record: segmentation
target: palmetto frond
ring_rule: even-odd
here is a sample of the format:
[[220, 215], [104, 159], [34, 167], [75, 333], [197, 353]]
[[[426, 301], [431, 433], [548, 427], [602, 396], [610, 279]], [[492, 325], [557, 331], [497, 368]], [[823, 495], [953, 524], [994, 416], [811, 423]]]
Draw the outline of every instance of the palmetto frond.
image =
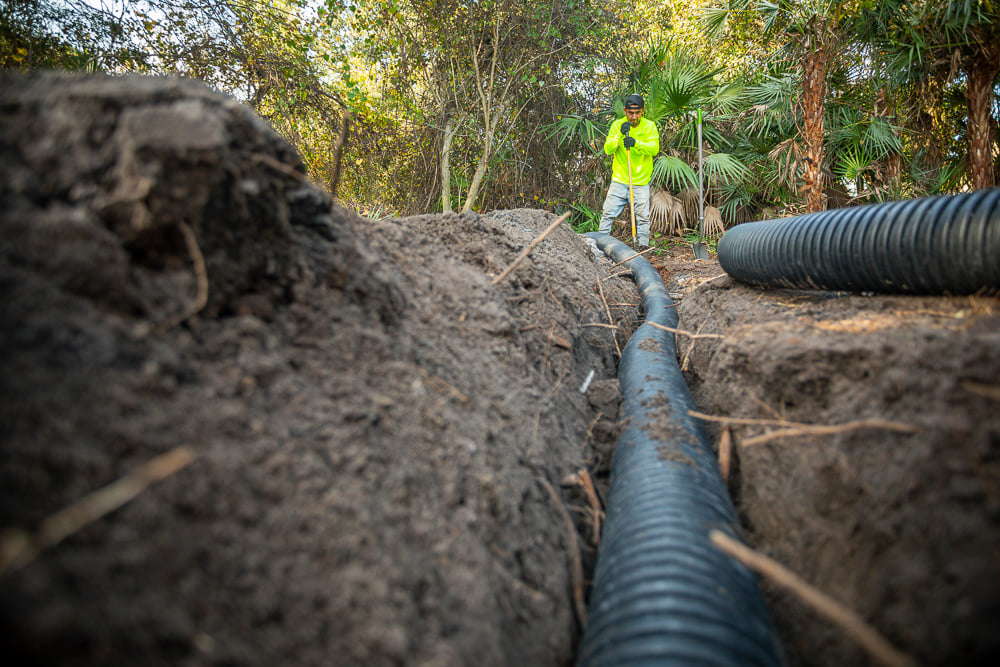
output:
[[688, 164], [678, 157], [669, 155], [661, 155], [655, 160], [652, 173], [652, 181], [663, 184], [671, 190], [680, 191], [697, 185], [697, 175]]
[[837, 175], [850, 180], [857, 180], [862, 174], [867, 172], [871, 169], [873, 161], [872, 157], [863, 151], [860, 146], [852, 146], [838, 153], [836, 169]]
[[729, 182], [744, 180], [750, 177], [750, 171], [743, 162], [733, 155], [726, 153], [716, 153], [704, 156], [704, 165], [707, 178], [713, 181], [720, 180]]
[[590, 118], [574, 115], [563, 115], [555, 122], [542, 128], [547, 139], [557, 139], [559, 145], [572, 140], [577, 139], [588, 145], [598, 141], [603, 142], [603, 129], [599, 128]]

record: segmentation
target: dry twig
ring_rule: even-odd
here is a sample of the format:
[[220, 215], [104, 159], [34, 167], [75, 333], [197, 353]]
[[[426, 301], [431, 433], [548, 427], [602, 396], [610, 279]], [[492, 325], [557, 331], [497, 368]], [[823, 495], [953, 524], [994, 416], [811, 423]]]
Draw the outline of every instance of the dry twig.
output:
[[591, 477], [586, 469], [582, 469], [577, 472], [566, 477], [561, 481], [561, 485], [566, 486], [575, 485], [581, 487], [587, 500], [588, 506], [587, 513], [591, 520], [593, 541], [595, 546], [599, 546], [601, 530], [604, 514], [601, 502]]
[[586, 627], [587, 615], [584, 599], [583, 569], [576, 534], [576, 530], [571, 517], [562, 502], [555, 488], [545, 478], [539, 478], [539, 482], [547, 492], [562, 516], [567, 529], [571, 564], [571, 572], [574, 608], [581, 628]]
[[726, 337], [721, 334], [707, 334], [693, 333], [683, 330], [670, 327], [652, 322], [647, 322], [651, 325], [657, 328], [667, 331], [676, 335], [682, 335], [690, 338], [694, 340], [701, 339], [720, 339]]
[[[599, 293], [606, 310], [606, 314], [611, 325], [614, 326], [614, 321], [606, 298], [604, 292], [602, 283], [599, 279], [598, 283]], [[617, 338], [617, 332], [613, 332], [612, 335], [615, 345], [616, 352], [619, 358], [621, 357], [621, 348]]]
[[689, 415], [703, 420], [727, 424], [774, 426], [782, 427], [782, 430], [741, 441], [743, 446], [750, 446], [785, 437], [791, 437], [801, 435], [831, 435], [865, 428], [880, 429], [904, 433], [915, 433], [920, 429], [910, 424], [879, 419], [858, 420], [836, 425], [816, 425], [799, 423], [778, 419], [755, 419], [723, 417], [701, 413], [693, 410], [688, 410]]
[[116, 481], [86, 496], [43, 520], [34, 536], [20, 531], [7, 532], [0, 539], [0, 574], [21, 568], [31, 562], [47, 549], [52, 547], [109, 513], [131, 501], [151, 485], [177, 472], [192, 462], [198, 456], [191, 447], [182, 446], [155, 458]]
[[724, 483], [728, 484], [731, 465], [733, 448], [731, 430], [730, 426], [724, 426], [720, 438], [718, 455], [720, 472]]
[[540, 235], [531, 242], [499, 276], [492, 281], [492, 285], [496, 285], [503, 281], [520, 263], [530, 252], [533, 249], [561, 224], [569, 218], [570, 212], [566, 212], [558, 218]]
[[623, 260], [612, 265], [609, 269], [613, 269], [625, 264], [635, 258], [641, 256], [657, 248], [652, 246], [640, 252], [638, 252], [630, 256]]
[[869, 625], [856, 613], [803, 580], [797, 575], [772, 559], [751, 549], [719, 530], [711, 530], [710, 539], [722, 551], [781, 587], [790, 591], [816, 612], [842, 629], [850, 638], [858, 643], [873, 658], [886, 665], [902, 667], [916, 664], [913, 658], [896, 648]]

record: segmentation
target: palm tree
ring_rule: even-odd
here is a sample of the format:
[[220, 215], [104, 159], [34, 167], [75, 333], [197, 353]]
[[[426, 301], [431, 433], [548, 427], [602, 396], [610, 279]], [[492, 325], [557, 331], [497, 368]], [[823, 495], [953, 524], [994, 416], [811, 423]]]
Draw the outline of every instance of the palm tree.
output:
[[736, 16], [750, 15], [760, 21], [764, 34], [789, 41], [776, 53], [779, 59], [794, 65], [799, 78], [795, 107], [799, 135], [801, 139], [801, 190], [805, 193], [807, 213], [825, 209], [824, 174], [829, 172], [826, 162], [826, 107], [828, 95], [828, 77], [832, 69], [839, 67], [842, 58], [852, 43], [850, 36], [858, 14], [852, 9], [857, 3], [847, 0], [784, 0], [778, 3], [767, 0], [722, 0], [722, 4], [709, 7], [705, 12], [705, 26], [710, 35], [717, 36], [724, 32], [728, 22]]
[[997, 120], [992, 113], [996, 99], [995, 87], [1000, 73], [1000, 4], [992, 0], [885, 0], [869, 9], [860, 25], [868, 27], [868, 37], [889, 65], [888, 71], [898, 72], [896, 83], [914, 83], [925, 86], [937, 80], [939, 90], [946, 91], [948, 83], [964, 81], [966, 104], [966, 141], [970, 186], [974, 189], [991, 188], [996, 182], [993, 153], [996, 137]]

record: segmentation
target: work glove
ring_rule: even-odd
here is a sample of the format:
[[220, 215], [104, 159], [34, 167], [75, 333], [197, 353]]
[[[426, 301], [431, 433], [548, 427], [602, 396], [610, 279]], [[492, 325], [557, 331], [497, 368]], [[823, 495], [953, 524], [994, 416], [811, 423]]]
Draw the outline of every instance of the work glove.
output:
[[621, 126], [620, 130], [623, 135], [628, 135], [629, 130], [631, 129], [631, 125], [628, 121], [624, 121]]
[[636, 144], [636, 140], [630, 136], [624, 136], [624, 145], [626, 149], [631, 149]]

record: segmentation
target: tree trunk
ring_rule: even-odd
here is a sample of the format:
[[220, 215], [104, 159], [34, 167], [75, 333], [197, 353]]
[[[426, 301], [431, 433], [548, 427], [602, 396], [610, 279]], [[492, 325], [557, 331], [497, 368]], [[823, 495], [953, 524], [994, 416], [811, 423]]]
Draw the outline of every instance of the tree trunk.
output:
[[441, 157], [442, 203], [442, 213], [448, 213], [452, 211], [450, 192], [450, 153], [452, 144], [454, 137], [457, 132], [457, 124], [452, 116], [448, 116], [445, 126]]
[[328, 188], [332, 196], [336, 198], [341, 175], [343, 151], [347, 141], [350, 126], [351, 114], [347, 109], [342, 109], [341, 114], [340, 125], [338, 137], [334, 145], [332, 174], [329, 180]]
[[483, 151], [478, 163], [469, 187], [469, 192], [461, 212], [466, 212], [471, 211], [484, 177], [491, 155], [491, 148], [493, 132], [488, 129], [486, 135]]
[[813, 48], [807, 50], [803, 65], [802, 95], [799, 103], [802, 115], [802, 131], [804, 147], [803, 186], [806, 197], [806, 213], [822, 211], [825, 207], [822, 174], [821, 170], [825, 155], [824, 139], [825, 121], [826, 76], [828, 65], [828, 57], [821, 45], [817, 44]]
[[[881, 185], [887, 188], [892, 192], [899, 192], [902, 179], [902, 155], [897, 152], [892, 152], [886, 157], [884, 169], [881, 180]], [[895, 100], [890, 94], [887, 88], [883, 88], [879, 91], [876, 101], [874, 112], [875, 117], [894, 119], [896, 115]], [[898, 133], [894, 128], [893, 133], [898, 139]]]
[[483, 151], [476, 168], [462, 212], [471, 211], [477, 196], [492, 156], [492, 146], [500, 121], [504, 114], [507, 106], [506, 100], [502, 101], [492, 110], [487, 107], [484, 116], [484, 124], [485, 134]]
[[976, 190], [990, 188], [995, 185], [992, 150], [995, 131], [995, 121], [992, 117], [991, 108], [994, 95], [994, 84], [1000, 68], [1000, 50], [994, 46], [987, 48], [986, 53], [978, 52], [976, 60], [967, 68], [967, 84], [969, 163], [971, 174], [972, 187]]

